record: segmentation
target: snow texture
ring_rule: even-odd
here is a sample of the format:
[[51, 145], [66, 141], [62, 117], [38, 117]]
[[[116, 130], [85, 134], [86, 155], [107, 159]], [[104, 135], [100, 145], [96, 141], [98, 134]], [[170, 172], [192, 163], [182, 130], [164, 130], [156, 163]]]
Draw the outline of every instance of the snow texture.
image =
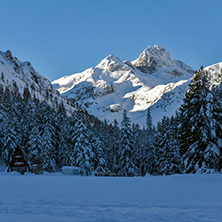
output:
[[38, 222], [40, 221], [49, 222], [133, 222], [137, 221], [144, 222], [161, 222], [165, 221], [170, 222], [220, 222], [222, 217], [222, 175], [217, 174], [211, 175], [188, 175], [133, 177], [135, 178], [103, 177], [62, 176], [60, 173], [37, 175], [26, 174], [22, 176], [16, 173], [0, 173], [0, 222]]

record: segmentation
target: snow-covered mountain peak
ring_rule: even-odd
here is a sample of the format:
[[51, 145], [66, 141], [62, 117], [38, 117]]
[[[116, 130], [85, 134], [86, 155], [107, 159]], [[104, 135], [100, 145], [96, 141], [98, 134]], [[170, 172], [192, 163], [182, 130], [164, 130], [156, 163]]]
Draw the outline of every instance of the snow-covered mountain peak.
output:
[[108, 56], [103, 59], [96, 67], [97, 68], [98, 68], [110, 71], [111, 72], [123, 70], [130, 70], [130, 68], [117, 57], [111, 54], [111, 55]]
[[150, 46], [143, 51], [140, 55], [139, 58], [134, 61], [133, 64], [143, 72], [146, 73], [154, 73], [158, 68], [165, 67], [169, 67], [174, 66], [176, 65], [174, 60], [170, 55], [166, 49], [160, 46], [155, 45], [154, 47]]
[[163, 71], [165, 72], [173, 77], [184, 75], [184, 73], [193, 73], [193, 69], [184, 63], [178, 60], [174, 60], [166, 49], [160, 46], [155, 45], [154, 47], [150, 46], [143, 51], [140, 55], [139, 58], [132, 62], [133, 65], [138, 68], [142, 72], [151, 74], [157, 72], [161, 69], [168, 69]]

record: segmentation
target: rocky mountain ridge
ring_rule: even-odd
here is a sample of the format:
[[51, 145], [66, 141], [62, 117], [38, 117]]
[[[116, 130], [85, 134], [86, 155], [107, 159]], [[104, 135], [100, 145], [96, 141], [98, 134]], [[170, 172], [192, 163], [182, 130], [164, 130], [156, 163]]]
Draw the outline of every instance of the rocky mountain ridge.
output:
[[51, 107], [55, 108], [61, 103], [65, 104], [65, 109], [66, 107], [67, 112], [71, 114], [74, 108], [68, 104], [66, 99], [59, 94], [52, 86], [51, 82], [49, 80], [42, 76], [34, 69], [29, 61], [22, 62], [15, 57], [13, 57], [11, 52], [8, 50], [5, 52], [0, 51], [0, 83], [4, 88], [8, 86], [10, 90], [15, 90], [15, 86], [22, 97], [25, 89], [24, 88], [28, 89], [32, 98], [35, 98], [48, 103]]
[[[159, 101], [165, 93], [170, 92], [179, 86], [184, 84], [191, 78], [194, 73], [193, 69], [184, 63], [178, 60], [174, 60], [167, 51], [167, 50], [162, 47], [156, 45], [153, 47], [149, 47], [140, 54], [139, 58], [134, 61], [122, 61], [117, 57], [113, 55], [110, 55], [105, 58], [95, 67], [88, 69], [81, 73], [77, 73], [69, 76], [65, 76], [52, 82], [53, 87], [59, 91], [64, 96], [77, 102], [87, 109], [89, 113], [94, 115], [102, 119], [106, 119], [111, 122], [115, 119], [121, 121], [123, 109], [126, 109], [132, 121], [143, 125], [145, 122], [145, 110]], [[154, 123], [162, 118], [154, 115]], [[172, 111], [170, 114], [164, 113], [167, 115], [172, 115]]]

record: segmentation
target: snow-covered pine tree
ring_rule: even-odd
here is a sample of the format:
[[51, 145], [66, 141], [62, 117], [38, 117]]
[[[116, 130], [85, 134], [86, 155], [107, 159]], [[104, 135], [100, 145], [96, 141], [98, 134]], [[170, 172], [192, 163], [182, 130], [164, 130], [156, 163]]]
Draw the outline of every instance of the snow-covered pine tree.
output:
[[56, 157], [57, 153], [56, 146], [56, 138], [55, 133], [56, 135], [55, 118], [55, 114], [53, 110], [45, 103], [44, 102], [39, 104], [38, 109], [38, 114], [40, 122], [40, 128], [39, 128], [41, 140], [42, 147], [41, 151], [41, 155], [43, 160], [43, 169], [49, 171], [56, 171], [57, 168], [56, 163]]
[[156, 174], [166, 175], [177, 174], [175, 173], [180, 173], [180, 169], [181, 165], [180, 162], [179, 151], [177, 147], [176, 136], [174, 120], [172, 117], [171, 121], [168, 117], [163, 116], [162, 120], [158, 125], [158, 143], [156, 143], [157, 146], [155, 147], [156, 155], [156, 165], [155, 163]]
[[26, 146], [26, 150], [29, 162], [32, 164], [35, 160], [36, 158], [40, 158], [41, 157], [42, 149], [42, 142], [39, 130], [39, 125], [34, 124], [29, 134], [28, 139]]
[[[55, 118], [54, 116], [55, 124], [54, 123], [55, 128], [55, 136], [56, 140], [55, 143], [56, 157], [56, 161], [58, 168], [61, 168], [63, 166], [67, 166], [68, 164], [70, 152], [70, 147], [68, 143], [69, 139], [69, 129], [70, 131], [72, 117], [70, 118], [67, 117], [65, 108], [63, 103], [61, 103], [58, 105], [58, 109], [55, 113], [54, 111]], [[75, 114], [76, 113], [73, 113], [73, 117]]]
[[152, 119], [150, 111], [150, 108], [147, 109], [146, 124], [146, 128], [148, 132], [151, 132], [153, 129]]
[[78, 118], [74, 112], [71, 117], [69, 119], [69, 123], [67, 128], [68, 142], [67, 140], [68, 144], [67, 142], [68, 150], [68, 159], [66, 161], [68, 166], [73, 166], [74, 164], [74, 149], [76, 141], [75, 142], [76, 131], [75, 124], [77, 123], [78, 119]]
[[[20, 107], [22, 113], [21, 122], [21, 126], [20, 126], [22, 133], [22, 142], [24, 149], [24, 151], [28, 153], [27, 149], [31, 144], [30, 138], [32, 134], [32, 138], [33, 140], [34, 138], [33, 136], [36, 135], [36, 130], [38, 129], [33, 130], [33, 127], [36, 127], [36, 121], [35, 117], [36, 111], [36, 107], [35, 103], [30, 100], [26, 102], [24, 101], [21, 102], [22, 106], [21, 109]], [[30, 150], [29, 151], [30, 153]]]
[[204, 159], [206, 166], [207, 169], [213, 169], [217, 171], [221, 171], [222, 167], [222, 155], [221, 157], [222, 149], [222, 86], [221, 77], [219, 86], [212, 86], [211, 90], [208, 94], [206, 98], [207, 102], [206, 109], [206, 114], [208, 122], [209, 127], [208, 130], [208, 145], [204, 153]]
[[8, 165], [10, 162], [13, 154], [15, 150], [18, 145], [21, 146], [21, 132], [19, 128], [19, 122], [17, 117], [16, 119], [15, 113], [12, 112], [13, 109], [14, 111], [14, 105], [13, 108], [11, 103], [11, 110], [8, 106], [8, 108], [3, 107], [5, 106], [0, 107], [4, 109], [5, 110], [2, 110], [5, 114], [4, 122], [2, 122], [2, 129], [1, 148], [1, 157], [5, 164]]
[[109, 168], [113, 171], [111, 172], [117, 173], [119, 170], [118, 164], [119, 162], [119, 158], [118, 154], [120, 142], [120, 129], [119, 129], [117, 120], [115, 119], [113, 123], [112, 131], [111, 136], [111, 144], [112, 146], [109, 153], [110, 157], [110, 164]]
[[88, 130], [87, 128], [79, 118], [75, 124], [74, 129], [76, 129], [72, 132], [76, 133], [73, 135], [72, 142], [74, 145], [72, 148], [70, 156], [70, 165], [75, 166], [77, 166], [81, 168], [81, 174], [84, 175], [91, 175], [94, 169], [93, 162], [95, 155], [92, 150], [92, 145], [91, 147], [90, 140]]
[[122, 127], [121, 132], [120, 145], [118, 154], [119, 156], [119, 170], [118, 175], [121, 176], [134, 176], [138, 174], [138, 169], [134, 162], [133, 161], [133, 155], [135, 148], [135, 142], [133, 139], [133, 138], [130, 121], [129, 117], [127, 117], [126, 109], [125, 111], [124, 109], [123, 118], [123, 119], [121, 123]]
[[134, 149], [132, 155], [132, 159], [136, 166], [137, 166], [138, 170], [138, 175], [141, 176], [142, 174], [142, 170], [143, 160], [142, 156], [143, 156], [142, 150], [143, 151], [141, 148], [143, 147], [141, 145], [142, 141], [141, 134], [141, 130], [139, 124], [135, 124], [133, 123], [132, 127], [132, 131], [133, 139], [135, 143], [134, 144]]
[[155, 128], [152, 123], [152, 118], [150, 113], [150, 109], [147, 110], [146, 128], [143, 129], [142, 134], [141, 150], [142, 150], [142, 169], [143, 175], [147, 174], [145, 173], [154, 174], [155, 162], [155, 144], [154, 146], [155, 141], [157, 141]]
[[71, 122], [67, 117], [65, 113], [61, 112], [59, 112], [56, 119], [58, 128], [58, 142], [58, 163], [59, 167], [65, 166], [69, 165], [69, 158], [71, 147], [69, 143], [69, 134], [71, 125], [70, 121]]
[[181, 154], [183, 159], [183, 173], [195, 173], [199, 172], [201, 173], [210, 171], [215, 170], [221, 170], [217, 166], [213, 166], [210, 164], [210, 160], [213, 156], [214, 160], [212, 161], [216, 163], [220, 162], [220, 147], [218, 147], [218, 139], [216, 133], [218, 130], [218, 125], [217, 121], [218, 117], [218, 113], [214, 112], [215, 106], [211, 101], [215, 101], [214, 95], [210, 89], [210, 83], [208, 73], [202, 69], [195, 73], [191, 81], [189, 90], [187, 92], [183, 103], [179, 110], [178, 127], [178, 138], [180, 149]]
[[105, 154], [105, 150], [106, 150], [103, 142], [90, 130], [89, 132], [90, 136], [90, 143], [92, 147], [92, 152], [94, 153], [93, 158], [93, 163], [95, 172], [104, 172], [108, 170], [107, 165], [107, 155]]
[[100, 139], [102, 142], [103, 140], [105, 150], [104, 150], [107, 156], [107, 163], [109, 167], [110, 168], [112, 164], [112, 159], [111, 155], [112, 155], [111, 151], [112, 147], [112, 141], [110, 129], [111, 128], [105, 119], [104, 121], [102, 121], [98, 129], [96, 130], [98, 130], [97, 135]]
[[148, 144], [147, 132], [145, 126], [139, 131], [139, 153], [140, 163], [139, 172], [138, 174], [142, 176], [146, 175], [147, 172], [148, 174], [148, 167], [147, 156], [148, 148], [147, 144]]

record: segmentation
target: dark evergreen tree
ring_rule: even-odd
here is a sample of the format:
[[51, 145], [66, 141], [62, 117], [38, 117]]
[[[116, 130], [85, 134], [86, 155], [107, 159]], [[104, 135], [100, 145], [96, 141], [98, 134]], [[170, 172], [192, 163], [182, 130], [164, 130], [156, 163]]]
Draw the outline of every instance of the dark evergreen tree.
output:
[[146, 128], [148, 132], [151, 132], [153, 129], [152, 119], [150, 111], [150, 108], [148, 108], [147, 111], [146, 124]]
[[134, 176], [138, 174], [138, 169], [134, 162], [133, 161], [133, 155], [135, 148], [135, 142], [133, 139], [133, 137], [131, 129], [130, 119], [127, 117], [126, 110], [124, 110], [123, 116], [123, 120], [121, 123], [122, 126], [121, 133], [120, 145], [118, 154], [119, 156], [119, 170], [118, 175], [121, 176]]
[[42, 147], [41, 151], [41, 155], [43, 160], [43, 169], [44, 169], [48, 171], [56, 171], [57, 168], [56, 163], [56, 155], [58, 151], [56, 149], [55, 122], [55, 114], [51, 108], [45, 103], [40, 103], [39, 106], [39, 110], [38, 114], [40, 115], [39, 118], [41, 119], [40, 124], [40, 128], [39, 128], [41, 140]]
[[159, 143], [157, 147], [156, 146], [156, 150], [158, 150], [157, 154], [156, 165], [156, 174], [167, 175], [179, 173], [181, 172], [181, 166], [179, 152], [176, 139], [176, 135], [175, 128], [174, 119], [171, 119], [171, 120], [167, 117], [163, 117], [163, 118], [158, 128], [158, 137]]
[[95, 156], [95, 155], [92, 150], [92, 147], [90, 143], [90, 140], [88, 131], [86, 127], [81, 120], [78, 120], [75, 125], [74, 127], [75, 129], [75, 134], [73, 138], [74, 144], [75, 144], [73, 148], [72, 146], [72, 150], [70, 156], [70, 165], [77, 166], [81, 168], [81, 174], [84, 175], [91, 175], [93, 171], [94, 167], [93, 164], [93, 160]]
[[[178, 126], [178, 138], [180, 149], [181, 154], [183, 159], [183, 172], [186, 173], [207, 172], [212, 170], [218, 170], [222, 169], [219, 167], [221, 148], [218, 144], [217, 132], [221, 131], [218, 127], [218, 123], [217, 119], [219, 118], [218, 113], [214, 111], [215, 107], [213, 103], [214, 99], [214, 95], [210, 89], [210, 83], [208, 73], [202, 69], [202, 70], [196, 72], [191, 81], [190, 86], [183, 103], [179, 111]], [[214, 158], [213, 162], [215, 162], [217, 166], [212, 166], [210, 159]]]
[[111, 168], [111, 169], [114, 173], [118, 173], [119, 169], [119, 158], [118, 154], [120, 146], [120, 130], [118, 126], [118, 123], [115, 119], [113, 123], [112, 138], [112, 148], [110, 149], [110, 153], [111, 161], [110, 161], [112, 164], [110, 168]]

